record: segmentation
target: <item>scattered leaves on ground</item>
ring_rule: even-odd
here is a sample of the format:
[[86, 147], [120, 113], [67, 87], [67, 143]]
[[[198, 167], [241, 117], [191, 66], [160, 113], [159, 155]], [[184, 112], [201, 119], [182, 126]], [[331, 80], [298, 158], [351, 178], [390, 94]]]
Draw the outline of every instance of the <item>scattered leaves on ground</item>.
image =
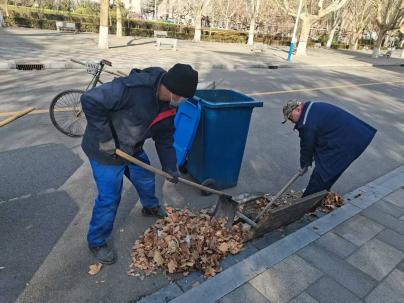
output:
[[226, 219], [218, 218], [212, 218], [206, 210], [196, 214], [187, 209], [174, 211], [172, 208], [167, 208], [169, 215], [166, 219], [157, 220], [155, 224], [146, 230], [142, 236], [135, 243], [131, 254], [132, 262], [130, 266], [129, 275], [135, 276], [139, 276], [139, 269], [144, 275], [148, 276], [160, 268], [169, 273], [176, 273], [181, 272], [185, 275], [188, 275], [190, 271], [198, 270], [204, 273], [206, 277], [212, 276], [221, 271], [219, 261], [228, 254], [235, 254], [239, 252], [242, 247], [246, 237], [245, 233], [242, 231], [241, 224], [236, 224], [228, 229], [225, 227]]
[[334, 192], [329, 192], [323, 199], [321, 205], [321, 209], [326, 213], [328, 213], [332, 211], [336, 208], [337, 208], [341, 207], [344, 203], [344, 199], [340, 196]]
[[100, 271], [102, 267], [102, 263], [99, 263], [98, 261], [98, 263], [90, 265], [89, 268], [90, 270], [88, 272], [89, 275], [95, 275]]

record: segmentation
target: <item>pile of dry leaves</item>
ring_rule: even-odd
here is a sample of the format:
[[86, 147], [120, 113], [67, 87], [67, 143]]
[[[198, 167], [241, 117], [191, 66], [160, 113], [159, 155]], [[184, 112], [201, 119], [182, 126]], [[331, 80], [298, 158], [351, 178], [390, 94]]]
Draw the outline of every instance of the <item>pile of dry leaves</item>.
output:
[[186, 276], [190, 271], [197, 270], [203, 272], [206, 277], [212, 276], [221, 271], [219, 261], [229, 253], [234, 254], [238, 253], [242, 247], [246, 237], [242, 230], [241, 224], [234, 225], [229, 229], [225, 228], [225, 219], [212, 219], [207, 211], [202, 211], [197, 215], [186, 209], [174, 211], [172, 208], [168, 208], [169, 217], [156, 221], [156, 223], [145, 231], [143, 235], [136, 241], [131, 254], [132, 259], [132, 263], [130, 267], [129, 275], [138, 276], [139, 271], [147, 276], [155, 272], [159, 267], [170, 273], [182, 272]]
[[328, 213], [332, 211], [336, 208], [341, 207], [344, 203], [344, 202], [343, 198], [334, 192], [329, 192], [326, 197], [324, 197], [321, 204], [321, 208], [324, 212]]

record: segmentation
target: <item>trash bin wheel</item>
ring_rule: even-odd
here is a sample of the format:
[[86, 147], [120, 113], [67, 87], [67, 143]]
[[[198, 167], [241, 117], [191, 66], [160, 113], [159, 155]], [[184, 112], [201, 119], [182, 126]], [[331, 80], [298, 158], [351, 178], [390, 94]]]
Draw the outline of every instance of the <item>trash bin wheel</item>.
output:
[[187, 166], [188, 162], [186, 160], [180, 167], [179, 165], [179, 170], [181, 174], [187, 174], [188, 172]]
[[[204, 180], [201, 184], [201, 185], [214, 189], [216, 189], [216, 183], [214, 179], [208, 179]], [[212, 195], [211, 194], [211, 193], [204, 190], [201, 190], [201, 194], [204, 196]]]

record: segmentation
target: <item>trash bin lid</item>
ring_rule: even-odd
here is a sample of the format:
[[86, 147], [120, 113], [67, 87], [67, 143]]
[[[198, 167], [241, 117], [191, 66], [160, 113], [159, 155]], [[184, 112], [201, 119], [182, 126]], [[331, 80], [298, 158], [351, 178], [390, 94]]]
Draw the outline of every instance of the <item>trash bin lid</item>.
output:
[[236, 91], [227, 89], [211, 89], [209, 90], [197, 90], [194, 97], [200, 98], [201, 105], [204, 107], [213, 108], [227, 108], [252, 107], [263, 107], [263, 102], [254, 99], [246, 95]]
[[189, 151], [192, 146], [198, 127], [200, 119], [201, 113], [201, 104], [194, 99], [190, 100], [182, 103], [178, 108], [175, 119], [174, 147], [176, 151], [177, 163], [178, 166], [182, 166], [185, 162], [187, 158]]

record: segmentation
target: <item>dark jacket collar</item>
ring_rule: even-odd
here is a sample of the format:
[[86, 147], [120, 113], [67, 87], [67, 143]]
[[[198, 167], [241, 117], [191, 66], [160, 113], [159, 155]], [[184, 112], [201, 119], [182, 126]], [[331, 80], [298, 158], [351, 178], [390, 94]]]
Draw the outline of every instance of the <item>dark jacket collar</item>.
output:
[[165, 70], [159, 67], [151, 67], [143, 70], [138, 69], [134, 69], [130, 72], [129, 76], [123, 78], [123, 83], [128, 87], [153, 87], [156, 92], [161, 80], [163, 76], [166, 72]]
[[306, 114], [306, 112], [309, 106], [312, 102], [305, 102], [303, 105], [303, 110], [298, 121], [295, 125], [294, 130], [301, 128], [303, 126], [303, 122]]

